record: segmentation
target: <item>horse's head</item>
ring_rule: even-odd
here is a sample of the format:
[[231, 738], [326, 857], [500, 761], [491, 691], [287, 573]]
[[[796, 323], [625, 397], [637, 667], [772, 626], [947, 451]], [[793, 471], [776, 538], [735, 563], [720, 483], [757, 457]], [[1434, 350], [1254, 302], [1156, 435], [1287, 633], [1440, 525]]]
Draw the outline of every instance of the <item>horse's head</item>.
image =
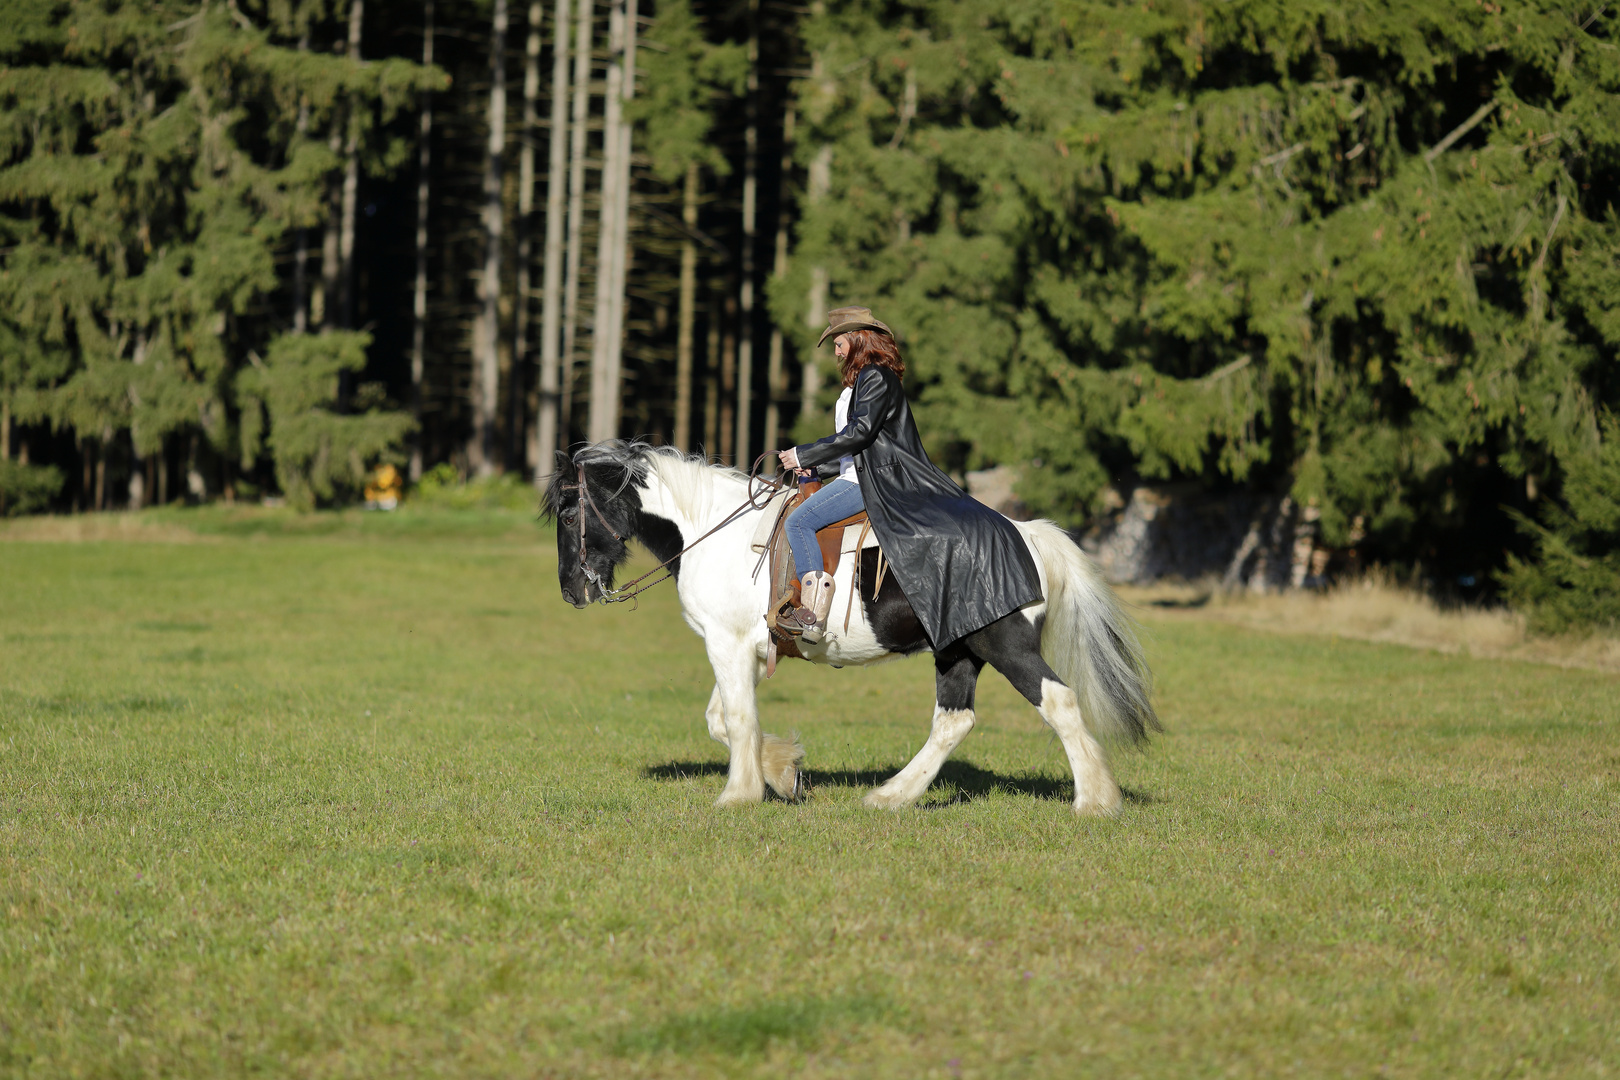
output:
[[[613, 455], [591, 453], [598, 448], [589, 446], [572, 456], [558, 451], [552, 482], [548, 485], [543, 513], [557, 525], [558, 569], [562, 598], [579, 609], [600, 598], [604, 587], [611, 588], [615, 569], [629, 557], [628, 541], [637, 530], [639, 507], [635, 468], [629, 463], [616, 460]], [[581, 521], [583, 525], [583, 560], [581, 556]]]

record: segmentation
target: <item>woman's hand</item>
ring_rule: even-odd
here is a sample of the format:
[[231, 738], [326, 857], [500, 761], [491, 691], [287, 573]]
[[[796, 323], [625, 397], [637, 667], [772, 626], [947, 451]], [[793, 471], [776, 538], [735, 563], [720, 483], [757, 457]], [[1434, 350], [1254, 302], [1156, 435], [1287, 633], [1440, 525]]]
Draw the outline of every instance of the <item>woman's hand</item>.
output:
[[800, 468], [796, 452], [796, 448], [791, 448], [779, 452], [778, 456], [781, 464], [784, 469], [792, 470], [802, 474], [806, 471]]

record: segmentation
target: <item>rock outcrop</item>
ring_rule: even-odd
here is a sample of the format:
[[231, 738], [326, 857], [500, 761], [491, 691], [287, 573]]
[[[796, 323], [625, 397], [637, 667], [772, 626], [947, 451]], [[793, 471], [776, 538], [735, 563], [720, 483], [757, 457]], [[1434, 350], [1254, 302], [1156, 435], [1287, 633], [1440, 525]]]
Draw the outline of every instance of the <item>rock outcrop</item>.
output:
[[1144, 584], [1167, 578], [1193, 580], [1218, 576], [1226, 588], [1266, 592], [1321, 585], [1331, 553], [1317, 546], [1319, 511], [1315, 506], [1299, 507], [1291, 497], [1238, 491], [1213, 495], [1191, 484], [1135, 487], [1117, 510], [1078, 535], [1081, 545], [1098, 563], [1109, 580], [1120, 583]]

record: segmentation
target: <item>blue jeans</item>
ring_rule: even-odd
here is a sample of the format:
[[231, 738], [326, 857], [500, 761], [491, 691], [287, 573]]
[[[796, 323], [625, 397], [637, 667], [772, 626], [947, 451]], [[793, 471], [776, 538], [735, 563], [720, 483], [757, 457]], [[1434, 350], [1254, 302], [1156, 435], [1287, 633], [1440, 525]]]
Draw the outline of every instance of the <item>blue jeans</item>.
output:
[[859, 484], [840, 479], [827, 484], [808, 498], [788, 516], [785, 528], [799, 578], [812, 571], [824, 571], [823, 557], [815, 535], [818, 529], [858, 513], [864, 509], [864, 498]]

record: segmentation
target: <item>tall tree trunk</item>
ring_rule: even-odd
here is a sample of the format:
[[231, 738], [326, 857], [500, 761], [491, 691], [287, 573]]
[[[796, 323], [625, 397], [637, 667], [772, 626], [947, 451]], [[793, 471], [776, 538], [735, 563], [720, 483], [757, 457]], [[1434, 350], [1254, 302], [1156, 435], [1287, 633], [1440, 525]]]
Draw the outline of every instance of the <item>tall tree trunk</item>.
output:
[[572, 437], [572, 398], [578, 330], [578, 313], [583, 244], [583, 202], [588, 131], [590, 67], [594, 9], [592, 0], [577, 0], [574, 81], [570, 143], [568, 226], [562, 344], [560, 360], [558, 424], [559, 444], [567, 444]]
[[682, 240], [678, 314], [676, 392], [673, 444], [684, 453], [690, 450], [696, 278], [696, 247], [691, 232], [697, 226], [699, 167], [694, 161], [687, 169], [683, 194], [682, 219], [688, 229]]
[[[768, 396], [764, 432], [765, 473], [773, 476], [776, 471], [775, 453], [780, 447], [780, 408], [786, 392], [783, 364], [784, 343], [782, 332], [773, 322], [769, 350], [767, 378]], [[790, 102], [784, 115], [776, 221], [775, 251], [772, 273], [773, 279], [779, 280], [787, 274], [789, 221], [787, 208], [792, 161], [791, 153], [797, 112]]]
[[[340, 260], [339, 298], [341, 325], [348, 330], [355, 325], [354, 285], [354, 256], [358, 178], [358, 145], [360, 129], [360, 102], [352, 96], [348, 99], [344, 178], [342, 190], [342, 218], [339, 256]], [[364, 0], [351, 0], [348, 30], [348, 59], [355, 63], [360, 63]]]
[[[339, 325], [340, 232], [341, 222], [341, 182], [335, 177], [328, 177], [327, 202], [323, 231], [321, 274], [321, 290], [312, 298], [311, 319], [325, 329], [333, 329]], [[342, 119], [335, 107], [328, 139], [329, 148], [335, 156], [342, 151]]]
[[89, 511], [93, 480], [92, 477], [93, 467], [88, 439], [75, 430], [75, 448], [79, 456], [81, 468], [80, 487], [76, 494], [74, 504], [76, 512], [83, 513]]
[[[300, 225], [295, 232], [295, 245], [293, 271], [293, 331], [297, 334], [305, 333], [308, 326], [307, 272], [308, 252], [308, 226]], [[307, 136], [310, 116], [308, 94], [300, 94], [299, 105], [296, 122], [296, 143], [301, 144]], [[299, 36], [298, 52], [308, 52], [309, 38], [307, 27]]]
[[102, 434], [97, 444], [95, 475], [95, 492], [94, 505], [97, 512], [106, 510], [106, 464], [107, 452], [113, 436], [111, 426], [104, 426]]
[[505, 41], [508, 24], [508, 0], [494, 0], [489, 66], [491, 83], [487, 113], [488, 138], [483, 181], [483, 223], [485, 239], [485, 257], [480, 282], [481, 307], [475, 338], [474, 428], [468, 450], [469, 463], [478, 476], [491, 476], [495, 471], [495, 432], [499, 385], [499, 336], [500, 269], [504, 221], [501, 191], [505, 127]]
[[534, 158], [543, 6], [540, 0], [531, 0], [528, 15], [529, 30], [525, 50], [522, 129], [520, 148], [517, 223], [518, 242], [509, 417], [509, 461], [514, 464], [522, 459], [530, 470], [536, 463], [533, 443], [523, 436], [534, 428], [529, 421], [529, 317], [531, 302], [530, 273], [534, 183]]
[[[614, 217], [616, 232], [614, 240], [614, 279], [611, 298], [610, 376], [613, 411], [612, 428], [617, 434], [622, 410], [622, 370], [628, 278], [633, 254], [629, 241], [632, 146], [633, 125], [622, 111], [619, 120], [618, 180], [615, 188], [618, 202]], [[638, 0], [627, 0], [625, 20], [624, 71], [621, 92], [626, 105], [634, 98], [636, 53], [638, 36]]]
[[736, 434], [736, 467], [747, 469], [751, 464], [749, 440], [751, 423], [755, 284], [754, 279], [757, 224], [757, 169], [759, 70], [759, 0], [749, 0], [749, 27], [744, 171], [742, 202], [742, 232], [739, 346], [738, 355]]
[[563, 244], [565, 230], [564, 209], [568, 104], [568, 50], [569, 0], [556, 0], [554, 18], [554, 51], [547, 189], [546, 234], [543, 276], [543, 302], [539, 375], [540, 395], [534, 447], [535, 483], [539, 488], [552, 471], [558, 440], [558, 374]]
[[199, 445], [200, 440], [198, 433], [194, 430], [190, 436], [186, 469], [186, 478], [188, 494], [199, 503], [203, 501], [206, 495], [206, 483], [197, 466]]
[[12, 421], [9, 401], [0, 402], [0, 461], [9, 461], [11, 457], [11, 433]]
[[[131, 453], [131, 468], [127, 490], [129, 510], [140, 510], [145, 506], [151, 490], [146, 480], [147, 463], [140, 450], [140, 434], [138, 425], [132, 421], [130, 429]], [[135, 328], [132, 362], [138, 367], [144, 364], [147, 350], [147, 339], [145, 327], [139, 325]], [[139, 397], [132, 385], [130, 392], [132, 406], [139, 408]]]
[[127, 484], [127, 508], [132, 511], [140, 510], [144, 507], [146, 498], [146, 485], [145, 481], [146, 461], [138, 450], [132, 450], [130, 461], [131, 468]]
[[705, 366], [705, 387], [703, 441], [705, 457], [716, 457], [719, 447], [720, 414], [720, 385], [718, 374], [720, 350], [721, 312], [718, 304], [710, 301], [707, 331]]
[[[806, 317], [809, 328], [818, 336], [826, 328], [828, 279], [827, 267], [818, 264], [811, 267]], [[818, 150], [809, 168], [807, 191], [807, 201], [810, 208], [815, 206], [829, 193], [832, 152], [832, 144], [824, 144]], [[802, 369], [800, 419], [813, 417], [816, 413], [820, 381], [820, 372], [816, 352], [812, 350], [805, 355]], [[819, 67], [819, 56], [815, 63]]]
[[720, 457], [725, 464], [737, 464], [733, 451], [735, 446], [734, 437], [737, 427], [735, 405], [738, 397], [736, 359], [737, 353], [737, 303], [735, 277], [730, 280], [724, 302], [724, 315], [720, 356], [720, 376], [721, 400], [719, 424], [720, 428]]
[[596, 292], [592, 332], [591, 396], [587, 436], [591, 443], [613, 438], [617, 433], [617, 371], [613, 321], [613, 295], [617, 279], [616, 261], [623, 256], [618, 240], [619, 188], [621, 173], [619, 158], [623, 148], [619, 133], [622, 117], [624, 65], [626, 42], [625, 0], [613, 0], [610, 12], [609, 43], [610, 57], [606, 75], [603, 136], [603, 158], [598, 243]]
[[[411, 364], [411, 406], [416, 428], [412, 436], [409, 476], [413, 483], [421, 479], [424, 467], [424, 434], [422, 428], [424, 399], [426, 318], [427, 312], [428, 230], [432, 126], [433, 118], [431, 93], [424, 91], [420, 102], [416, 221]], [[424, 67], [432, 64], [435, 32], [435, 0], [425, 0], [423, 56]]]

